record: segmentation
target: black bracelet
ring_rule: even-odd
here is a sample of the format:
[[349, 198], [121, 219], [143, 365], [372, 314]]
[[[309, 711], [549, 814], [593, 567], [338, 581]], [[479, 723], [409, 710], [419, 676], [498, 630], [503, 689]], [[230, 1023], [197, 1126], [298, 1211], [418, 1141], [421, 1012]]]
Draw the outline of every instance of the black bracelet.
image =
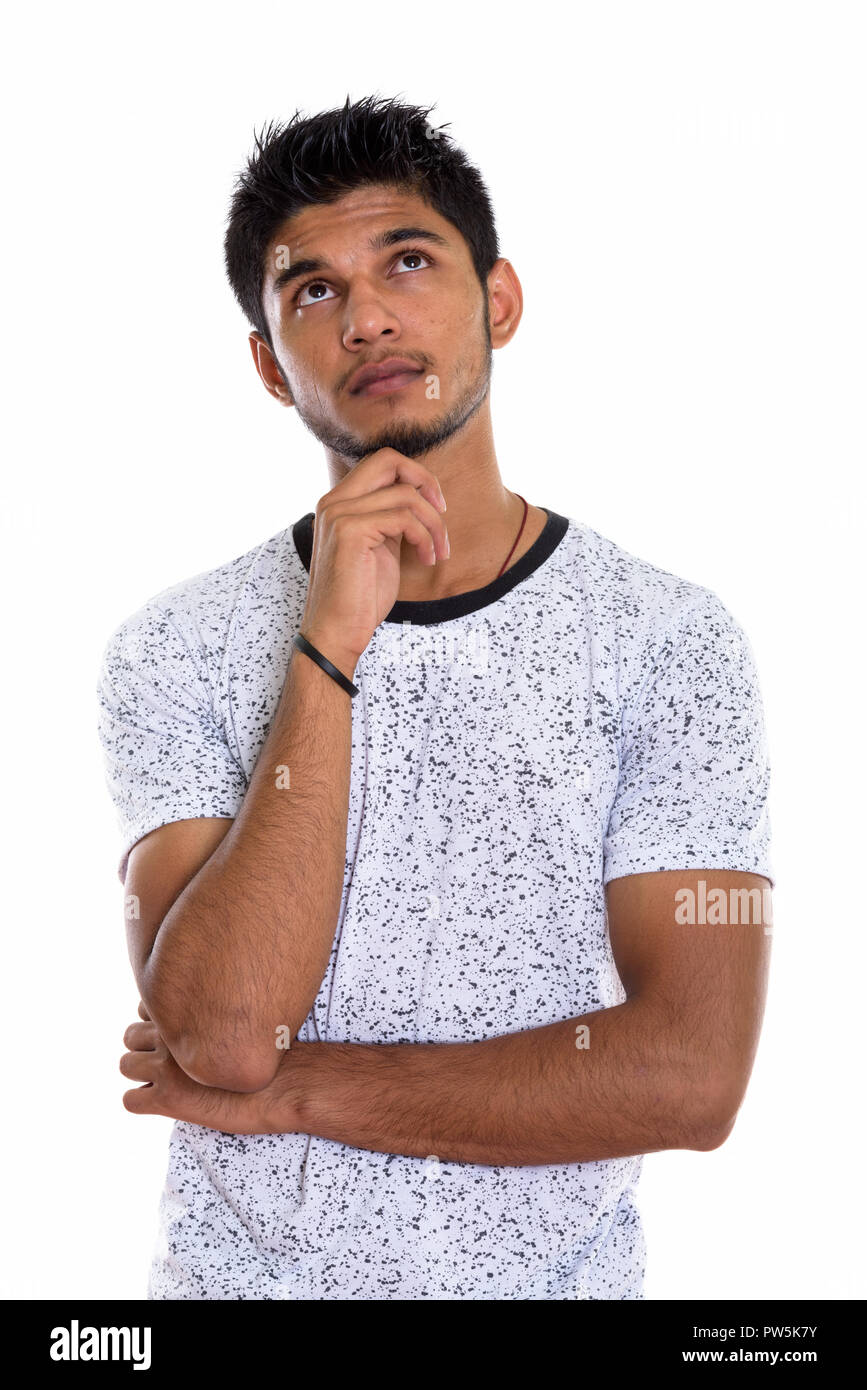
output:
[[307, 640], [299, 631], [293, 638], [295, 646], [309, 657], [317, 664], [330, 676], [353, 698], [359, 693], [359, 688], [355, 685], [332, 663]]

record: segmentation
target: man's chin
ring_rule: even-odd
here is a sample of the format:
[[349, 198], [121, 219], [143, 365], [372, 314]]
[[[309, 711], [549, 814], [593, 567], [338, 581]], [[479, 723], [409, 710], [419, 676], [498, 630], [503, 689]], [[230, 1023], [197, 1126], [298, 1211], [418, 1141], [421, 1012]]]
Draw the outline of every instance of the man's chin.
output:
[[451, 437], [463, 423], [445, 421], [433, 426], [428, 422], [423, 425], [408, 421], [398, 425], [394, 424], [363, 439], [349, 433], [329, 435], [317, 434], [321, 442], [351, 463], [356, 463], [368, 455], [381, 449], [390, 448], [410, 458], [417, 458], [435, 449]]
[[354, 441], [350, 456], [354, 461], [358, 461], [369, 454], [382, 449], [390, 448], [410, 458], [417, 458], [433, 450], [443, 443], [449, 436], [440, 431], [431, 431], [429, 427], [413, 427], [409, 425], [402, 429], [391, 428], [363, 441]]

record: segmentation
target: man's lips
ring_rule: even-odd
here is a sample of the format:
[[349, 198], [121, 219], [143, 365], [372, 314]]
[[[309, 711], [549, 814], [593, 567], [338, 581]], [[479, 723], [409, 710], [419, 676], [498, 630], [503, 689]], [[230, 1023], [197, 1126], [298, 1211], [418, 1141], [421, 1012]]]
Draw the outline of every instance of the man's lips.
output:
[[375, 367], [364, 368], [355, 375], [349, 389], [351, 394], [370, 397], [391, 393], [401, 389], [419, 376], [423, 369], [403, 360], [396, 359], [383, 362]]
[[360, 396], [371, 397], [391, 393], [401, 389], [417, 377], [422, 369], [404, 369], [393, 374], [373, 380], [352, 394]]

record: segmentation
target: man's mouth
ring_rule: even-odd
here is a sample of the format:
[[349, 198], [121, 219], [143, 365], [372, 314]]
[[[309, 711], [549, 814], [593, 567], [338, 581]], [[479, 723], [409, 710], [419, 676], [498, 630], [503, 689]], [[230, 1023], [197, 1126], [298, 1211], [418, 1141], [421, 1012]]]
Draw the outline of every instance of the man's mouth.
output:
[[390, 394], [402, 389], [420, 375], [423, 369], [403, 360], [396, 359], [383, 362], [378, 365], [365, 368], [358, 372], [349, 389], [351, 394], [358, 396], [372, 397]]
[[411, 371], [405, 370], [376, 379], [361, 388], [353, 394], [367, 397], [378, 396], [400, 390], [414, 380], [420, 373], [421, 368]]

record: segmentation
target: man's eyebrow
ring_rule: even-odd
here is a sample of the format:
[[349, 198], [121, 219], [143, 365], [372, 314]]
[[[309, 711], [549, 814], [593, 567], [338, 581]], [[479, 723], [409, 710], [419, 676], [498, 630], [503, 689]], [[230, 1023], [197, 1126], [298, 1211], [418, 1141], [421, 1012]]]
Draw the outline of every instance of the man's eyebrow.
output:
[[[389, 229], [370, 239], [368, 246], [371, 251], [376, 252], [409, 240], [421, 241], [445, 247], [449, 246], [447, 239], [433, 230], [420, 227], [407, 226]], [[279, 293], [286, 285], [299, 278], [312, 274], [324, 272], [329, 269], [327, 262], [317, 258], [306, 258], [295, 262], [280, 271], [274, 278], [271, 288], [274, 293]]]

